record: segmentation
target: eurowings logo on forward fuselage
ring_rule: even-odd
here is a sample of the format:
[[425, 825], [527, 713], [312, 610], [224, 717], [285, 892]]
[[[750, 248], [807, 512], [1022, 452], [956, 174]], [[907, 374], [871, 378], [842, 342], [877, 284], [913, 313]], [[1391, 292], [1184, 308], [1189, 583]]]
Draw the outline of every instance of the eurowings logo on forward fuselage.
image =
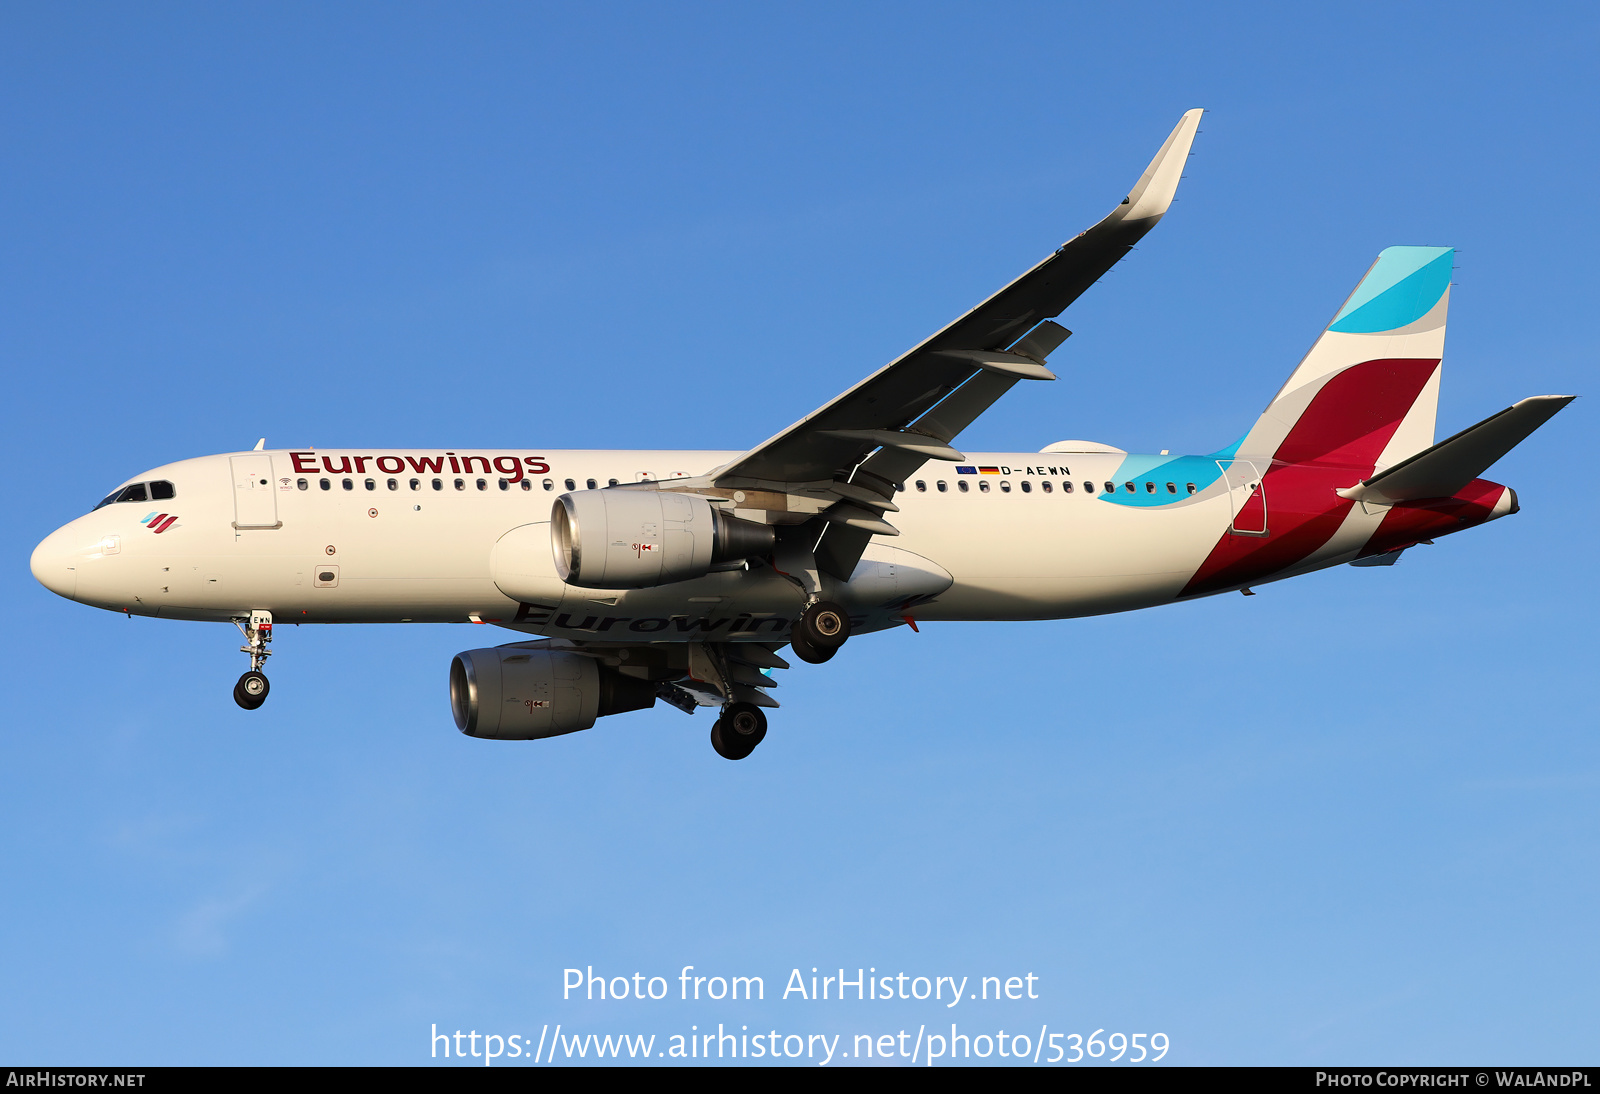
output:
[[145, 525], [155, 533], [159, 534], [169, 529], [179, 517], [175, 515], [152, 512], [141, 519], [140, 523]]

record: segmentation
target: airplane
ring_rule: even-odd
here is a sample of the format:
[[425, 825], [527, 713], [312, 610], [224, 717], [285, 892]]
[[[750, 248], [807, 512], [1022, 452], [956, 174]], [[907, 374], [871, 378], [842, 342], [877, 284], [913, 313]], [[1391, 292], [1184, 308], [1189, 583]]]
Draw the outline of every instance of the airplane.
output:
[[1054, 320], [1168, 213], [1203, 111], [1189, 110], [1114, 210], [982, 303], [837, 397], [749, 451], [264, 450], [183, 459], [139, 474], [41, 542], [30, 557], [36, 580], [65, 598], [128, 615], [234, 623], [251, 664], [233, 688], [237, 705], [251, 711], [264, 703], [275, 623], [485, 623], [520, 633], [518, 642], [457, 653], [449, 669], [449, 699], [457, 728], [474, 738], [534, 740], [591, 728], [600, 718], [665, 702], [686, 712], [717, 707], [710, 743], [723, 758], [745, 759], [764, 739], [783, 647], [808, 664], [827, 663], [852, 636], [929, 622], [1061, 619], [1146, 608], [1253, 587], [1328, 567], [1392, 565], [1404, 550], [1519, 511], [1514, 490], [1478, 477], [1573, 398], [1535, 395], [1435, 444], [1434, 429], [1454, 250], [1407, 245], [1384, 249], [1259, 418], [1240, 439], [1211, 453], [1139, 455], [1100, 443], [1064, 440], [1038, 451], [963, 453], [952, 446], [959, 433], [1018, 383], [1054, 380], [1046, 360], [1071, 334]]

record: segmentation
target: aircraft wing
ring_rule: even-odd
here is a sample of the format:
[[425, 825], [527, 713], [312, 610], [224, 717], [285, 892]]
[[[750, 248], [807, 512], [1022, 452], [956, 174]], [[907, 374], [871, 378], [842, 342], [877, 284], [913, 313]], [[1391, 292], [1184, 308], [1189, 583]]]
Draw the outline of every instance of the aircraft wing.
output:
[[[1187, 111], [1125, 199], [1109, 214], [987, 300], [838, 397], [709, 476], [719, 486], [737, 482], [796, 483], [851, 479], [853, 471], [874, 449], [897, 455], [891, 462], [915, 470], [926, 458], [962, 460], [947, 442], [1018, 379], [1053, 379], [1042, 359], [1070, 333], [1054, 324], [1040, 325], [1060, 313], [1119, 260], [1162, 218], [1172, 201], [1203, 111]], [[964, 406], [935, 409], [953, 393], [976, 380], [981, 390], [968, 391]]]

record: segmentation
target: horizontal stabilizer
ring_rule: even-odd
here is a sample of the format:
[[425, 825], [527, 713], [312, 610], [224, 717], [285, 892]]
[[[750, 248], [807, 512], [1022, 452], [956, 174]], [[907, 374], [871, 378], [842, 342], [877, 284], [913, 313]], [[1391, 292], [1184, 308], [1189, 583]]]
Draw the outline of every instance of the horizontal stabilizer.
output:
[[1337, 491], [1348, 499], [1384, 504], [1455, 495], [1570, 402], [1575, 396], [1538, 396], [1525, 399], [1489, 418], [1397, 464], [1351, 488]]

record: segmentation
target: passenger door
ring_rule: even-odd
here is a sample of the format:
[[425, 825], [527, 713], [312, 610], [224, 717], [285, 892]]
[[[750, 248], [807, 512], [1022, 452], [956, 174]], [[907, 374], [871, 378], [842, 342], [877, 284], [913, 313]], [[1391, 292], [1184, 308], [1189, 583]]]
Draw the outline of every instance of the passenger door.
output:
[[234, 528], [239, 529], [273, 529], [282, 527], [278, 517], [271, 458], [267, 453], [251, 453], [230, 457], [230, 463], [233, 486], [235, 513]]

